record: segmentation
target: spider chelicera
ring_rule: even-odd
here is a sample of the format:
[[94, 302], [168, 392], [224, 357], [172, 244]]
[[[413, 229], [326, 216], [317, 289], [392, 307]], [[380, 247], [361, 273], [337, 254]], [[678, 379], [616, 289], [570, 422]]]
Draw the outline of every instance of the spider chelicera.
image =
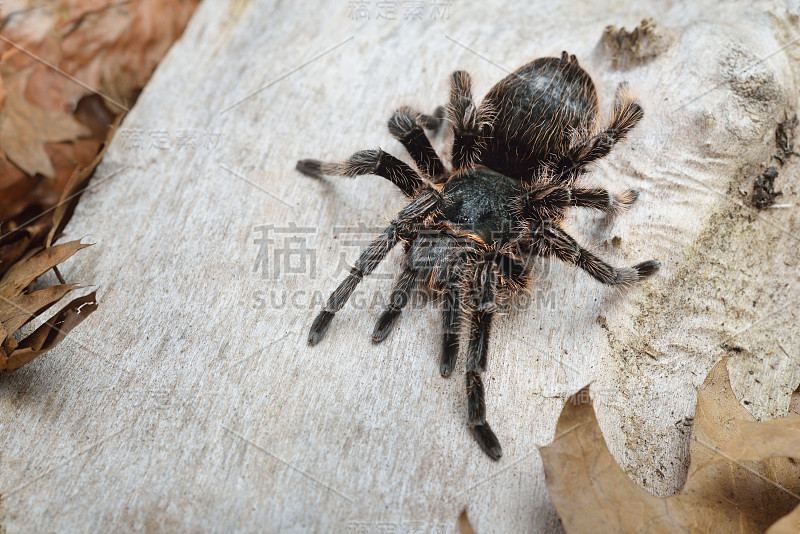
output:
[[[615, 195], [604, 189], [579, 187], [576, 183], [589, 164], [601, 158], [641, 120], [644, 111], [622, 84], [617, 91], [610, 120], [602, 124], [598, 118], [598, 98], [592, 79], [566, 51], [558, 58], [540, 58], [528, 63], [496, 84], [477, 107], [472, 98], [470, 76], [461, 70], [452, 74], [449, 104], [429, 116], [404, 106], [395, 112], [388, 124], [390, 133], [404, 145], [418, 170], [382, 150], [361, 150], [342, 163], [331, 163], [308, 159], [299, 161], [296, 168], [308, 176], [376, 174], [394, 183], [411, 199], [384, 231], [361, 254], [345, 280], [335, 290], [311, 326], [308, 342], [313, 345], [321, 340], [335, 313], [341, 309], [364, 276], [370, 274], [398, 242], [405, 245], [405, 263], [391, 294], [388, 308], [380, 315], [371, 338], [378, 343], [386, 338], [417, 285], [443, 296], [443, 337], [440, 368], [442, 376], [450, 376], [456, 363], [462, 324], [468, 333], [466, 348], [466, 389], [468, 400], [468, 423], [479, 445], [493, 460], [503, 456], [499, 441], [487, 423], [482, 374], [486, 368], [490, 329], [493, 317], [503, 302], [526, 287], [531, 277], [530, 257], [549, 256], [577, 266], [603, 284], [627, 286], [657, 272], [661, 264], [654, 259], [626, 268], [615, 268], [581, 246], [560, 226], [568, 207], [586, 207], [614, 215], [627, 209], [639, 196], [633, 189]], [[449, 171], [434, 150], [424, 130], [438, 130], [446, 117], [454, 130]]]

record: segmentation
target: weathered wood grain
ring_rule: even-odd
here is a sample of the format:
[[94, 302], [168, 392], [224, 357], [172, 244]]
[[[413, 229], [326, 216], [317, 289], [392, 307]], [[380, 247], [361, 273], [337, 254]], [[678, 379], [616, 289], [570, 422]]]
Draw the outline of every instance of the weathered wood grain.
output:
[[[731, 351], [734, 388], [760, 418], [784, 410], [800, 376], [797, 306], [798, 173], [794, 162], [780, 169], [781, 208], [755, 212], [743, 195], [775, 151], [775, 128], [797, 105], [798, 12], [790, 2], [615, 2], [554, 2], [543, 5], [423, 1], [422, 20], [403, 20], [406, 2], [393, 3], [395, 20], [378, 18], [379, 2], [367, 2], [370, 20], [354, 20], [349, 2], [229, 2], [206, 0], [158, 70], [119, 132], [65, 236], [96, 242], [62, 269], [67, 279], [96, 284], [101, 307], [51, 354], [0, 380], [0, 523], [9, 531], [188, 531], [450, 532], [464, 507], [478, 532], [552, 532], [562, 528], [547, 495], [537, 446], [550, 442], [564, 399], [590, 381], [600, 396], [595, 402], [610, 448], [634, 479], [661, 496], [678, 489], [686, 473], [688, 419], [694, 413], [695, 390], [715, 361]], [[405, 103], [430, 111], [446, 100], [448, 74], [457, 68], [471, 71], [479, 97], [499, 78], [534, 57], [558, 54], [565, 48], [594, 76], [606, 112], [617, 84], [627, 80], [645, 107], [645, 117], [629, 140], [598, 165], [588, 181], [617, 190], [637, 188], [642, 197], [629, 213], [610, 221], [586, 212], [569, 219], [570, 231], [618, 266], [658, 257], [662, 273], [626, 294], [601, 286], [580, 271], [544, 260], [530, 299], [497, 322], [486, 376], [489, 417], [506, 455], [495, 464], [480, 451], [467, 431], [463, 371], [446, 380], [438, 376], [439, 312], [431, 303], [411, 306], [386, 342], [374, 346], [368, 338], [381, 307], [371, 304], [375, 295], [387, 296], [402, 253], [397, 249], [335, 319], [324, 342], [310, 349], [304, 340], [315, 312], [357, 256], [363, 232], [352, 238], [344, 229], [381, 227], [405, 202], [391, 185], [373, 176], [316, 182], [293, 170], [298, 158], [342, 159], [357, 149], [379, 147], [406, 158], [385, 127], [392, 109]], [[634, 27], [650, 16], [666, 38], [637, 64], [614, 61], [599, 43], [606, 25]], [[273, 226], [272, 243], [260, 246], [261, 226]], [[267, 272], [253, 269], [261, 251], [268, 255]], [[285, 256], [286, 247], [304, 245], [305, 256]]]

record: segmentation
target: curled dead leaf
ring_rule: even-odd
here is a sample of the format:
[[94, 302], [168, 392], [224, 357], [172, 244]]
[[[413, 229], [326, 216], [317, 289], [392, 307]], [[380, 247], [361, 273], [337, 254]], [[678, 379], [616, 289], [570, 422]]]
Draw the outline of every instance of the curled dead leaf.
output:
[[20, 342], [16, 350], [7, 357], [6, 372], [11, 373], [57, 345], [76, 326], [97, 309], [96, 291], [88, 295], [74, 299], [66, 306], [52, 319], [44, 323], [31, 334]]
[[[17, 4], [0, 19], [0, 193], [4, 202], [0, 203], [0, 326], [0, 370], [11, 372], [55, 346], [68, 332], [97, 308], [94, 293], [71, 301], [30, 335], [20, 340], [20, 329], [37, 317], [49, 312], [79, 286], [65, 283], [56, 266], [85, 246], [77, 242], [54, 245], [100, 160], [122, 118], [122, 111], [132, 104], [173, 42], [179, 37], [200, 0], [97, 0], [85, 1], [61, 0], [29, 9]], [[63, 283], [35, 291], [31, 290], [36, 279], [51, 268]]]
[[71, 217], [83, 191], [87, 188], [94, 171], [102, 160], [113, 136], [117, 130], [125, 115], [121, 113], [114, 121], [107, 134], [107, 138], [104, 145], [92, 162], [85, 168], [76, 168], [66, 185], [54, 209], [52, 217], [52, 224], [45, 241], [45, 246], [49, 247], [64, 228]]
[[13, 300], [20, 296], [31, 282], [55, 266], [61, 263], [81, 249], [91, 245], [76, 240], [46, 248], [35, 249], [30, 252], [8, 270], [0, 280], [0, 297]]
[[42, 221], [22, 227], [22, 228], [10, 230], [4, 227], [0, 226], [0, 257], [0, 277], [18, 260], [29, 250], [36, 246], [47, 233], [50, 227], [50, 221]]
[[41, 247], [30, 251], [12, 265], [0, 279], [0, 334], [2, 341], [0, 348], [0, 371], [12, 372], [54, 347], [75, 327], [97, 308], [96, 292], [72, 300], [50, 319], [42, 324], [26, 337], [19, 341], [15, 335], [21, 328], [50, 309], [70, 292], [80, 287], [76, 284], [60, 284], [34, 291], [30, 290], [34, 281], [45, 272], [66, 260], [79, 250], [88, 246], [76, 240], [46, 248]]
[[167, 50], [182, 33], [199, 0], [58, 0], [27, 7], [24, 2], [0, 3], [0, 128], [0, 220], [4, 221], [2, 231], [6, 233], [34, 218], [47, 214], [73, 184], [69, 181], [75, 169], [88, 167], [96, 155], [114, 118], [133, 104]]
[[[797, 532], [797, 506], [800, 499], [800, 466], [790, 458], [800, 459], [800, 429], [794, 416], [759, 424], [740, 404], [731, 389], [727, 369], [727, 359], [723, 359], [712, 370], [699, 390], [694, 430], [690, 447], [691, 462], [686, 483], [679, 493], [663, 499], [652, 495], [632, 481], [617, 464], [607, 447], [599, 426], [586, 388], [569, 399], [557, 423], [556, 434], [552, 444], [541, 448], [548, 491], [567, 531], [571, 533], [626, 532], [721, 532], [744, 533], [764, 532], [771, 525], [781, 529], [795, 521], [793, 532]], [[777, 431], [780, 439], [770, 439]]]

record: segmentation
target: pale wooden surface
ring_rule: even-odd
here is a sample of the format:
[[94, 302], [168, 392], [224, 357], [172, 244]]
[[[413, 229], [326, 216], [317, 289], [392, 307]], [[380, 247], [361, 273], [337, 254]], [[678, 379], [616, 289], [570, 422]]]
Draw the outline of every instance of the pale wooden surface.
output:
[[[728, 346], [739, 350], [731, 365], [735, 389], [760, 418], [784, 410], [800, 377], [797, 309], [798, 167], [785, 166], [778, 181], [786, 207], [757, 213], [739, 203], [774, 150], [774, 124], [797, 105], [797, 10], [779, 2], [762, 3], [618, 2], [611, 6], [581, 2], [549, 3], [545, 8], [455, 1], [447, 17], [430, 17], [433, 2], [426, 2], [422, 22], [381, 19], [355, 21], [346, 2], [230, 2], [206, 0], [158, 70], [109, 150], [97, 177], [128, 167], [86, 193], [66, 234], [97, 242], [62, 269], [68, 279], [99, 285], [100, 308], [56, 350], [9, 377], [0, 377], [0, 524], [9, 531], [342, 531], [452, 531], [464, 506], [479, 532], [550, 532], [561, 528], [546, 491], [537, 445], [549, 443], [565, 397], [591, 381], [601, 396], [595, 404], [612, 451], [634, 479], [661, 496], [679, 488], [686, 473], [686, 417], [694, 414], [694, 389]], [[392, 108], [405, 103], [430, 111], [447, 98], [447, 75], [458, 67], [472, 72], [478, 97], [506, 72], [537, 56], [558, 54], [563, 48], [575, 54], [594, 78], [606, 110], [618, 83], [627, 79], [645, 107], [645, 117], [629, 140], [598, 165], [591, 179], [616, 191], [633, 186], [643, 194], [629, 214], [610, 222], [590, 213], [575, 214], [569, 225], [574, 234], [619, 266], [657, 257], [663, 264], [661, 274], [628, 293], [618, 293], [561, 264], [541, 262], [544, 301], [512, 312], [497, 323], [486, 377], [489, 418], [506, 452], [497, 464], [481, 453], [466, 430], [463, 366], [447, 381], [438, 375], [439, 313], [431, 304], [407, 312], [387, 341], [375, 347], [368, 338], [380, 309], [348, 305], [336, 318], [324, 342], [311, 349], [305, 343], [314, 292], [327, 296], [343, 275], [338, 261], [358, 257], [335, 227], [381, 226], [404, 202], [391, 185], [373, 177], [317, 183], [295, 172], [298, 157], [344, 158], [356, 149], [380, 147], [406, 158], [384, 127]], [[265, 279], [252, 271], [258, 252], [254, 226], [292, 224], [317, 229], [303, 236], [316, 255], [316, 272]], [[644, 66], [619, 71], [595, 48], [607, 24], [633, 28], [650, 16], [675, 39], [672, 45]], [[166, 130], [174, 141], [186, 130], [224, 134], [221, 148], [148, 148], [150, 130]], [[364, 298], [390, 289], [390, 280], [372, 277], [361, 288]], [[379, 273], [396, 274], [400, 253], [395, 250]], [[131, 148], [131, 129], [143, 129], [145, 148]], [[299, 295], [294, 306], [270, 301], [270, 290], [279, 296]], [[619, 249], [607, 244], [615, 235], [623, 239]], [[257, 290], [268, 299], [258, 310]]]

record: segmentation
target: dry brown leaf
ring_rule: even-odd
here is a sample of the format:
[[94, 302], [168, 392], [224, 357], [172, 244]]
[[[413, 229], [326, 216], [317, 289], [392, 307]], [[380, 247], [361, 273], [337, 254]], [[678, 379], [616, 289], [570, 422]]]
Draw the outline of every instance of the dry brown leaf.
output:
[[0, 77], [0, 106], [1, 108], [4, 104], [6, 99], [6, 92], [4, 83], [2, 79], [2, 77]]
[[48, 220], [34, 223], [14, 231], [1, 227], [2, 237], [0, 237], [0, 277], [37, 242], [47, 234], [51, 224]]
[[[87, 84], [108, 95], [118, 102], [129, 104], [135, 91], [144, 87], [158, 64], [174, 41], [181, 35], [187, 22], [200, 0], [132, 0], [125, 2], [110, 0], [98, 3], [104, 5], [90, 13], [84, 8], [82, 0], [72, 0], [70, 18], [58, 24], [58, 31], [63, 37], [62, 45], [63, 57], [62, 67]], [[117, 107], [116, 112], [123, 111]]]
[[108, 132], [105, 143], [92, 162], [85, 168], [76, 167], [61, 195], [52, 215], [52, 225], [45, 240], [45, 246], [50, 246], [69, 220], [82, 193], [103, 157], [109, 145], [125, 114], [123, 113], [116, 118]]
[[5, 104], [0, 112], [0, 143], [7, 157], [21, 169], [29, 175], [41, 174], [50, 178], [55, 178], [55, 169], [44, 147], [44, 143], [66, 141], [71, 141], [91, 134], [91, 130], [78, 122], [69, 113], [46, 109], [32, 104], [25, 98], [24, 93], [33, 69], [14, 71], [6, 66], [0, 66], [0, 73], [6, 86], [7, 95]]
[[70, 291], [79, 287], [77, 284], [60, 284], [27, 294], [21, 295], [14, 302], [10, 301], [0, 300], [0, 321], [5, 329], [12, 332], [16, 331], [34, 318], [42, 314]]
[[800, 530], [800, 506], [797, 506], [791, 513], [785, 516], [772, 525], [766, 532], [766, 534], [797, 534]]
[[70, 331], [84, 320], [97, 309], [96, 291], [88, 295], [74, 299], [52, 319], [44, 323], [31, 334], [20, 342], [17, 349], [7, 357], [6, 372], [11, 373], [57, 345]]
[[[733, 522], [742, 519], [742, 524], [751, 526], [743, 532], [763, 532], [779, 517], [788, 513], [798, 504], [800, 492], [800, 466], [786, 456], [800, 459], [800, 434], [796, 434], [795, 454], [785, 455], [776, 441], [774, 450], [764, 449], [759, 458], [738, 460], [729, 454], [728, 447], [736, 447], [735, 439], [769, 439], [769, 433], [778, 425], [785, 426], [788, 432], [794, 424], [794, 418], [774, 420], [765, 427], [755, 426], [756, 420], [737, 399], [731, 388], [727, 368], [727, 359], [723, 359], [711, 371], [703, 384], [698, 390], [698, 401], [694, 421], [695, 426], [690, 447], [691, 462], [686, 483], [680, 494], [710, 500], [738, 501], [739, 515], [733, 514]], [[741, 434], [749, 424], [749, 434]]]
[[[105, 117], [105, 128], [96, 128], [95, 119], [104, 119], [98, 114], [97, 106], [86, 106], [85, 102], [98, 99], [94, 96], [83, 98], [73, 116], [65, 114], [74, 108], [73, 102], [65, 102], [62, 94], [65, 83], [72, 83], [67, 78], [29, 56], [17, 53], [3, 61], [0, 71], [32, 72], [24, 91], [24, 99], [31, 106], [56, 114], [61, 113], [70, 121], [72, 117], [88, 124], [81, 126], [84, 136], [88, 131], [89, 137], [67, 139], [62, 142], [51, 142], [44, 145], [43, 150], [52, 165], [53, 175], [48, 177], [41, 174], [30, 175], [11, 161], [14, 151], [0, 154], [0, 171], [5, 171], [0, 178], [0, 189], [4, 202], [0, 203], [0, 219], [23, 224], [41, 214], [56, 203], [76, 167], [86, 167], [95, 157], [106, 135], [107, 126], [112, 121]], [[60, 52], [56, 50], [44, 58], [47, 62], [56, 63]]]
[[28, 176], [9, 160], [0, 146], [0, 191], [4, 195], [3, 204], [0, 208], [3, 219], [7, 221], [7, 214], [15, 214], [21, 210], [8, 209], [15, 204], [15, 200], [20, 196], [20, 190], [26, 193], [31, 189], [31, 184], [26, 184], [21, 181]]
[[[91, 166], [115, 116], [132, 105], [166, 51], [181, 34], [199, 0], [61, 0], [31, 3], [24, 0], [3, 0], [0, 19], [0, 175], [0, 218], [4, 222], [4, 234], [48, 212], [71, 186], [70, 179], [76, 169]], [[72, 136], [65, 135], [73, 127]]]
[[33, 280], [73, 255], [77, 251], [91, 245], [82, 243], [77, 240], [36, 251], [32, 251], [8, 270], [0, 280], [0, 297], [13, 300], [17, 298]]
[[[23, 5], [2, 31], [10, 41], [48, 59], [52, 63], [82, 83], [66, 81], [60, 86], [60, 102], [75, 105], [80, 98], [90, 93], [86, 86], [91, 87], [103, 94], [108, 105], [118, 113], [131, 105], [137, 91], [144, 87], [155, 68], [171, 45], [182, 33], [199, 0], [60, 0], [33, 10], [26, 10]], [[10, 43], [0, 42], [0, 53], [12, 53], [16, 51]]]
[[3, 370], [7, 368], [8, 356], [7, 356], [14, 348], [7, 350], [7, 344], [5, 341], [7, 338], [7, 333], [0, 323], [0, 336], [4, 341], [0, 346], [0, 370]]
[[131, 105], [172, 43], [178, 38], [200, 0], [58, 0], [31, 7], [28, 2], [11, 0], [2, 2], [4, 11], [0, 24], [3, 39], [0, 43], [0, 199], [0, 220], [4, 221], [0, 230], [0, 370], [13, 371], [56, 345], [69, 331], [97, 307], [94, 294], [73, 300], [27, 337], [19, 341], [19, 329], [57, 305], [78, 285], [64, 283], [32, 292], [35, 279], [85, 246], [77, 242], [53, 246], [102, 156], [101, 145], [107, 146], [122, 117], [112, 126], [114, 115]]
[[103, 146], [86, 168], [77, 167], [71, 175], [58, 199], [58, 203], [48, 212], [18, 229], [0, 228], [0, 273], [1, 277], [25, 252], [34, 249], [36, 244], [44, 241], [45, 247], [50, 247], [71, 217], [82, 192], [87, 186], [95, 169], [102, 159], [109, 144], [124, 115], [120, 114], [116, 119], [107, 133], [107, 137]]
[[63, 339], [70, 330], [97, 308], [95, 293], [74, 299], [51, 318], [18, 343], [15, 333], [33, 319], [42, 315], [71, 291], [80, 287], [75, 284], [59, 284], [36, 291], [29, 291], [35, 279], [45, 272], [66, 260], [79, 250], [89, 245], [74, 241], [50, 247], [34, 249], [21, 257], [0, 279], [0, 355], [0, 371], [12, 372], [52, 348]]
[[791, 398], [790, 403], [788, 410], [787, 417], [792, 416], [800, 416], [800, 385], [794, 392]]
[[459, 534], [476, 534], [476, 532], [468, 519], [466, 509], [464, 509], [459, 516], [457, 523], [457, 529]]
[[790, 417], [792, 418], [778, 419], [764, 422], [742, 421], [738, 423], [738, 429], [733, 438], [720, 449], [720, 454], [741, 462], [757, 461], [763, 458], [772, 457], [800, 458], [800, 417]]
[[[678, 494], [663, 499], [656, 497], [637, 485], [624, 473], [608, 450], [596, 419], [586, 388], [571, 398], [560, 415], [553, 444], [540, 448], [545, 470], [546, 484], [552, 500], [568, 532], [725, 532], [740, 533], [763, 532], [780, 518], [793, 510], [800, 500], [800, 466], [785, 456], [800, 458], [800, 430], [794, 417], [759, 424], [739, 403], [731, 389], [727, 369], [727, 359], [723, 359], [712, 370], [698, 393], [695, 426], [690, 447], [691, 463], [685, 486]], [[771, 448], [769, 435], [779, 427], [782, 435], [795, 437], [777, 440]]]
[[[800, 504], [794, 510], [773, 524], [766, 532], [766, 534], [797, 534], [800, 530]], [[800, 385], [794, 392], [792, 396], [786, 418], [791, 418], [795, 421], [800, 421]], [[732, 448], [738, 441], [736, 437], [727, 446]], [[729, 451], [736, 455], [738, 451]], [[783, 445], [795, 444], [793, 440], [792, 442]]]

